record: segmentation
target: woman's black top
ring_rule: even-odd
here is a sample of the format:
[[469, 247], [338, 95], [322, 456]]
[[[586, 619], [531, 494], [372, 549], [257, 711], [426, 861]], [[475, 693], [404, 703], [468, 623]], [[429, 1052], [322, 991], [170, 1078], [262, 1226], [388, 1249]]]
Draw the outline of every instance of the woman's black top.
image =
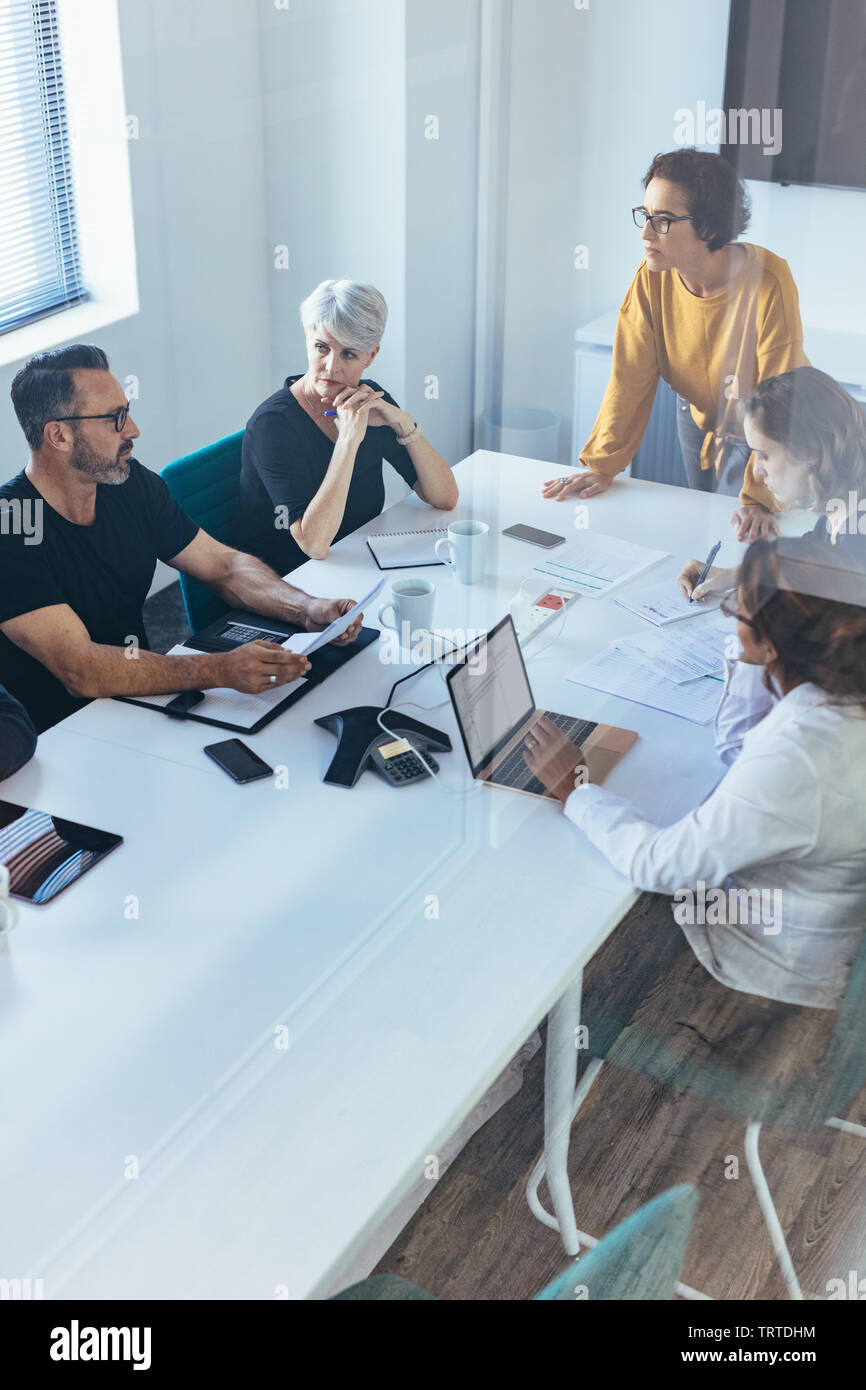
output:
[[[324, 480], [335, 446], [293, 396], [290, 388], [300, 377], [292, 375], [281, 388], [259, 406], [246, 425], [243, 442], [240, 496], [240, 548], [261, 558], [281, 575], [290, 572], [308, 559], [287, 529], [303, 515]], [[380, 515], [384, 505], [383, 459], [388, 461], [412, 488], [418, 477], [406, 448], [398, 443], [392, 427], [369, 427], [357, 451], [342, 522], [334, 538], [334, 543]], [[383, 389], [372, 380], [361, 383], [376, 391]], [[385, 402], [397, 404], [385, 391]]]

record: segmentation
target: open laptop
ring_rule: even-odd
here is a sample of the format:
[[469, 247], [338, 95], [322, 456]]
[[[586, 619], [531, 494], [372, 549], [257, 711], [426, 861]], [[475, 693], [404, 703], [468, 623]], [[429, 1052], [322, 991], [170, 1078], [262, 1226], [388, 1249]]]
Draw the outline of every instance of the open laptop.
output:
[[525, 736], [542, 713], [583, 750], [592, 783], [600, 783], [638, 738], [635, 732], [536, 708], [514, 625], [510, 614], [469, 648], [448, 674], [447, 686], [473, 777], [484, 782], [539, 797], [553, 796], [529, 769], [523, 757]]

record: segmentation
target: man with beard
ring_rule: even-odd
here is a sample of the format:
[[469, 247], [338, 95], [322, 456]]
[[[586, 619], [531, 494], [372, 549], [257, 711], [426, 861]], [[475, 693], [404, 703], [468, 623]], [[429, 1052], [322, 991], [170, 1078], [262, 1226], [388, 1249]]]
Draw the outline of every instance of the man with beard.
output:
[[[309, 662], [271, 642], [253, 642], [227, 653], [166, 657], [149, 651], [141, 613], [159, 559], [214, 589], [226, 603], [318, 631], [349, 610], [353, 601], [316, 599], [286, 583], [264, 563], [218, 542], [193, 523], [171, 496], [164, 482], [133, 458], [133, 442], [139, 435], [120, 383], [111, 374], [105, 353], [95, 346], [77, 345], [34, 356], [15, 376], [10, 394], [32, 454], [27, 467], [0, 490], [0, 509], [9, 517], [35, 515], [37, 523], [29, 536], [13, 524], [0, 527], [0, 678], [12, 696], [22, 702], [40, 733], [93, 698], [227, 688], [255, 694], [293, 681], [309, 670]], [[355, 641], [361, 626], [357, 618], [339, 643]]]

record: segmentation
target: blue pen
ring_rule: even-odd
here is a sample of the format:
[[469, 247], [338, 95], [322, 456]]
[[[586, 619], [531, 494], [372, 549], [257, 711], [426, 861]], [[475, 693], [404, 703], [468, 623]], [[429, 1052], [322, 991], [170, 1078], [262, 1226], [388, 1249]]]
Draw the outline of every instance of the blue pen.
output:
[[697, 580], [689, 597], [689, 602], [694, 602], [694, 591], [707, 577], [714, 561], [721, 547], [722, 542], [718, 541], [711, 549], [700, 575]]
[[331, 409], [324, 412], [324, 418], [332, 418], [337, 416], [338, 412], [333, 409]]

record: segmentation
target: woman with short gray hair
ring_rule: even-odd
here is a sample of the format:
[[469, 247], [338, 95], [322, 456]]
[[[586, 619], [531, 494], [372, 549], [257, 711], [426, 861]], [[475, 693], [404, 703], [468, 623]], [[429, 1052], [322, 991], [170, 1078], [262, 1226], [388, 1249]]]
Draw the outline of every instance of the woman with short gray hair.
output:
[[258, 407], [246, 425], [241, 480], [242, 546], [285, 575], [309, 558], [325, 559], [332, 544], [378, 516], [384, 505], [383, 459], [388, 461], [424, 502], [437, 509], [452, 510], [459, 494], [451, 469], [424, 437], [418, 425], [377, 382], [361, 378], [378, 353], [387, 321], [387, 304], [376, 287], [347, 280], [326, 280], [300, 305], [309, 365], [305, 374], [288, 377], [282, 387]]

